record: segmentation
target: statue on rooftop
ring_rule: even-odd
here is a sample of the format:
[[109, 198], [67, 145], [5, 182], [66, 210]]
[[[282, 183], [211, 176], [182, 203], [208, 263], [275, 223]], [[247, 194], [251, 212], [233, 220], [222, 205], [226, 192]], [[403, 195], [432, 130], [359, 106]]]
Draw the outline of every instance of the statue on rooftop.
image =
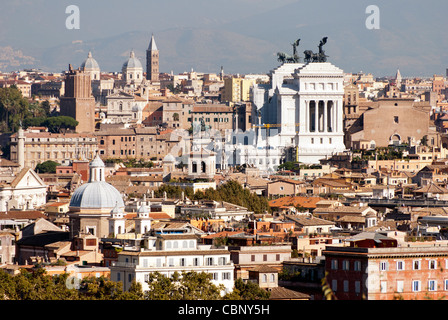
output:
[[304, 51], [305, 57], [305, 62], [326, 62], [328, 56], [326, 55], [324, 50], [322, 49], [325, 44], [326, 44], [328, 37], [324, 37], [320, 42], [318, 48], [319, 48], [319, 52], [317, 53], [315, 53], [311, 50], [306, 50]]
[[297, 48], [299, 45], [301, 39], [298, 39], [291, 44], [293, 47], [293, 54], [292, 56], [282, 52], [278, 52], [277, 55], [278, 61], [282, 62], [283, 63], [296, 63], [300, 62], [300, 58], [297, 54]]

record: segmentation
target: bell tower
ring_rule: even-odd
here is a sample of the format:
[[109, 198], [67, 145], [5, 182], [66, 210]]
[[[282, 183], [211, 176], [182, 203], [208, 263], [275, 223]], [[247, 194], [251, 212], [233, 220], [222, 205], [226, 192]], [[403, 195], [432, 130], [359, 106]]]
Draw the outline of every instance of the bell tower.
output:
[[152, 35], [150, 43], [147, 52], [146, 66], [147, 68], [146, 79], [152, 82], [159, 82], [159, 51], [156, 44], [154, 39], [154, 35]]
[[65, 76], [65, 92], [64, 96], [60, 98], [60, 114], [66, 116], [70, 116], [79, 122], [76, 128], [76, 132], [81, 133], [93, 133], [95, 130], [95, 99], [92, 94], [91, 81], [90, 74], [80, 69], [74, 70], [70, 64], [69, 69]]

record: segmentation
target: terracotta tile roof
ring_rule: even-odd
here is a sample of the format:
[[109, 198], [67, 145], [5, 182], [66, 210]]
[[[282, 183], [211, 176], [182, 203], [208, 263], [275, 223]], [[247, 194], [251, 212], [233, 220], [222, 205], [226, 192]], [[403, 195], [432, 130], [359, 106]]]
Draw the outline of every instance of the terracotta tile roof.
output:
[[1, 220], [8, 219], [6, 220], [22, 219], [37, 220], [38, 218], [42, 218], [47, 219], [47, 218], [42, 211], [8, 211], [7, 213], [5, 212], [0, 212], [0, 220]]
[[2, 158], [0, 158], [0, 167], [19, 167], [19, 164], [15, 162]]
[[270, 294], [270, 300], [309, 300], [310, 296], [307, 294], [296, 291], [282, 287], [275, 287], [270, 289], [269, 288]]
[[155, 220], [162, 219], [171, 219], [171, 218], [167, 213], [163, 212], [153, 212], [148, 214], [149, 217]]
[[298, 215], [296, 216], [287, 216], [286, 219], [293, 221], [299, 225], [304, 226], [329, 225], [334, 225], [335, 223], [331, 221], [329, 221], [311, 216], [303, 215]]
[[235, 235], [243, 233], [242, 231], [224, 231], [220, 232], [203, 236], [202, 238], [207, 239], [211, 239], [223, 237], [228, 237], [232, 235]]
[[316, 209], [316, 204], [320, 201], [324, 199], [320, 197], [312, 197], [292, 196], [288, 196], [269, 201], [269, 205], [272, 207], [292, 206], [297, 207], [295, 206], [299, 206], [310, 209]]

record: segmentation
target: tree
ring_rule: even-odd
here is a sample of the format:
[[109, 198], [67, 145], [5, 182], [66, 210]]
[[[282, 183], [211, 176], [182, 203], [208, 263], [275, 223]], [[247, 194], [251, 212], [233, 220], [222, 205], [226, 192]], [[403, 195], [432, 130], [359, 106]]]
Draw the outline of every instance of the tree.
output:
[[248, 281], [249, 282], [245, 282], [239, 277], [235, 282], [234, 288], [232, 292], [228, 294], [226, 294], [223, 298], [227, 300], [267, 300], [270, 296], [270, 292], [259, 287], [260, 286], [256, 283]]
[[211, 282], [212, 276], [211, 274], [203, 272], [184, 272], [180, 273], [176, 272], [170, 277], [165, 276], [158, 272], [150, 273], [148, 282], [149, 289], [146, 293], [145, 298], [149, 300], [216, 300], [221, 299], [221, 293], [224, 289], [223, 285], [217, 286]]
[[278, 166], [278, 170], [284, 170], [293, 171], [297, 170], [297, 166], [298, 162], [292, 161], [288, 161], [283, 163]]
[[21, 92], [15, 85], [5, 88], [0, 88], [0, 117], [1, 121], [5, 126], [7, 131], [12, 132], [16, 132], [19, 127], [21, 122], [28, 116], [29, 112], [29, 104], [28, 100], [23, 97]]
[[192, 188], [187, 188], [183, 189], [178, 186], [167, 185], [165, 184], [159, 187], [155, 192], [155, 197], [162, 197], [165, 191], [167, 193], [167, 197], [180, 198], [183, 190], [185, 195], [185, 196], [193, 200], [200, 200], [204, 199], [216, 201], [223, 201], [248, 208], [248, 210], [252, 211], [255, 213], [263, 213], [271, 211], [268, 201], [265, 197], [261, 197], [255, 194], [251, 193], [249, 189], [244, 188], [236, 181], [230, 180], [214, 189], [210, 187], [204, 191], [198, 191], [194, 194]]
[[47, 127], [49, 131], [53, 133], [57, 133], [66, 132], [67, 129], [75, 129], [75, 127], [80, 123], [73, 118], [68, 116], [55, 116], [57, 117], [52, 117], [46, 118], [46, 119], [43, 123], [43, 125]]
[[56, 173], [56, 166], [60, 165], [60, 164], [54, 161], [49, 160], [47, 161], [46, 161], [37, 165], [35, 169], [36, 172], [41, 173]]

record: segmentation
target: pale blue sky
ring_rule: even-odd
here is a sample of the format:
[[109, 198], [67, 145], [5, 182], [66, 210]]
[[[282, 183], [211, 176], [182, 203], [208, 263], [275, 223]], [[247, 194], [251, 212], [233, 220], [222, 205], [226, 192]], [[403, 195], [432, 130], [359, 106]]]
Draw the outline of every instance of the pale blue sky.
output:
[[[229, 72], [254, 73], [267, 72], [278, 65], [274, 54], [278, 51], [291, 51], [290, 43], [300, 37], [302, 41], [299, 50], [309, 49], [316, 50], [320, 38], [327, 35], [329, 39], [326, 50], [331, 62], [349, 72], [366, 71], [382, 77], [394, 75], [398, 67], [404, 76], [443, 74], [448, 66], [448, 44], [446, 33], [448, 29], [448, 0], [339, 0], [162, 0], [3, 0], [0, 6], [0, 48], [8, 46], [34, 57], [47, 67], [51, 65], [50, 52], [59, 53], [57, 49], [76, 40], [81, 40], [101, 58], [100, 65], [113, 72], [120, 68], [124, 54], [132, 47], [142, 55], [148, 43], [125, 43], [119, 38], [124, 47], [110, 53], [112, 40], [132, 31], [154, 33], [161, 52], [161, 70], [180, 72], [187, 68], [219, 70], [219, 66], [223, 63]], [[205, 29], [226, 32], [216, 35], [216, 43], [228, 46], [220, 49], [219, 54], [212, 49], [199, 59], [191, 47], [200, 47], [208, 51], [207, 44], [198, 43], [198, 34], [203, 35]], [[81, 13], [81, 30], [67, 30], [65, 26], [65, 8], [70, 5], [78, 5]], [[368, 16], [364, 11], [369, 4], [376, 4], [380, 9], [380, 30], [366, 30], [365, 21]], [[57, 67], [77, 62], [84, 56], [86, 48], [82, 48], [76, 57], [67, 51], [65, 60], [59, 56]], [[197, 43], [189, 43], [184, 33], [185, 28], [203, 32], [190, 35]], [[182, 34], [182, 39], [175, 39], [175, 34]]]

